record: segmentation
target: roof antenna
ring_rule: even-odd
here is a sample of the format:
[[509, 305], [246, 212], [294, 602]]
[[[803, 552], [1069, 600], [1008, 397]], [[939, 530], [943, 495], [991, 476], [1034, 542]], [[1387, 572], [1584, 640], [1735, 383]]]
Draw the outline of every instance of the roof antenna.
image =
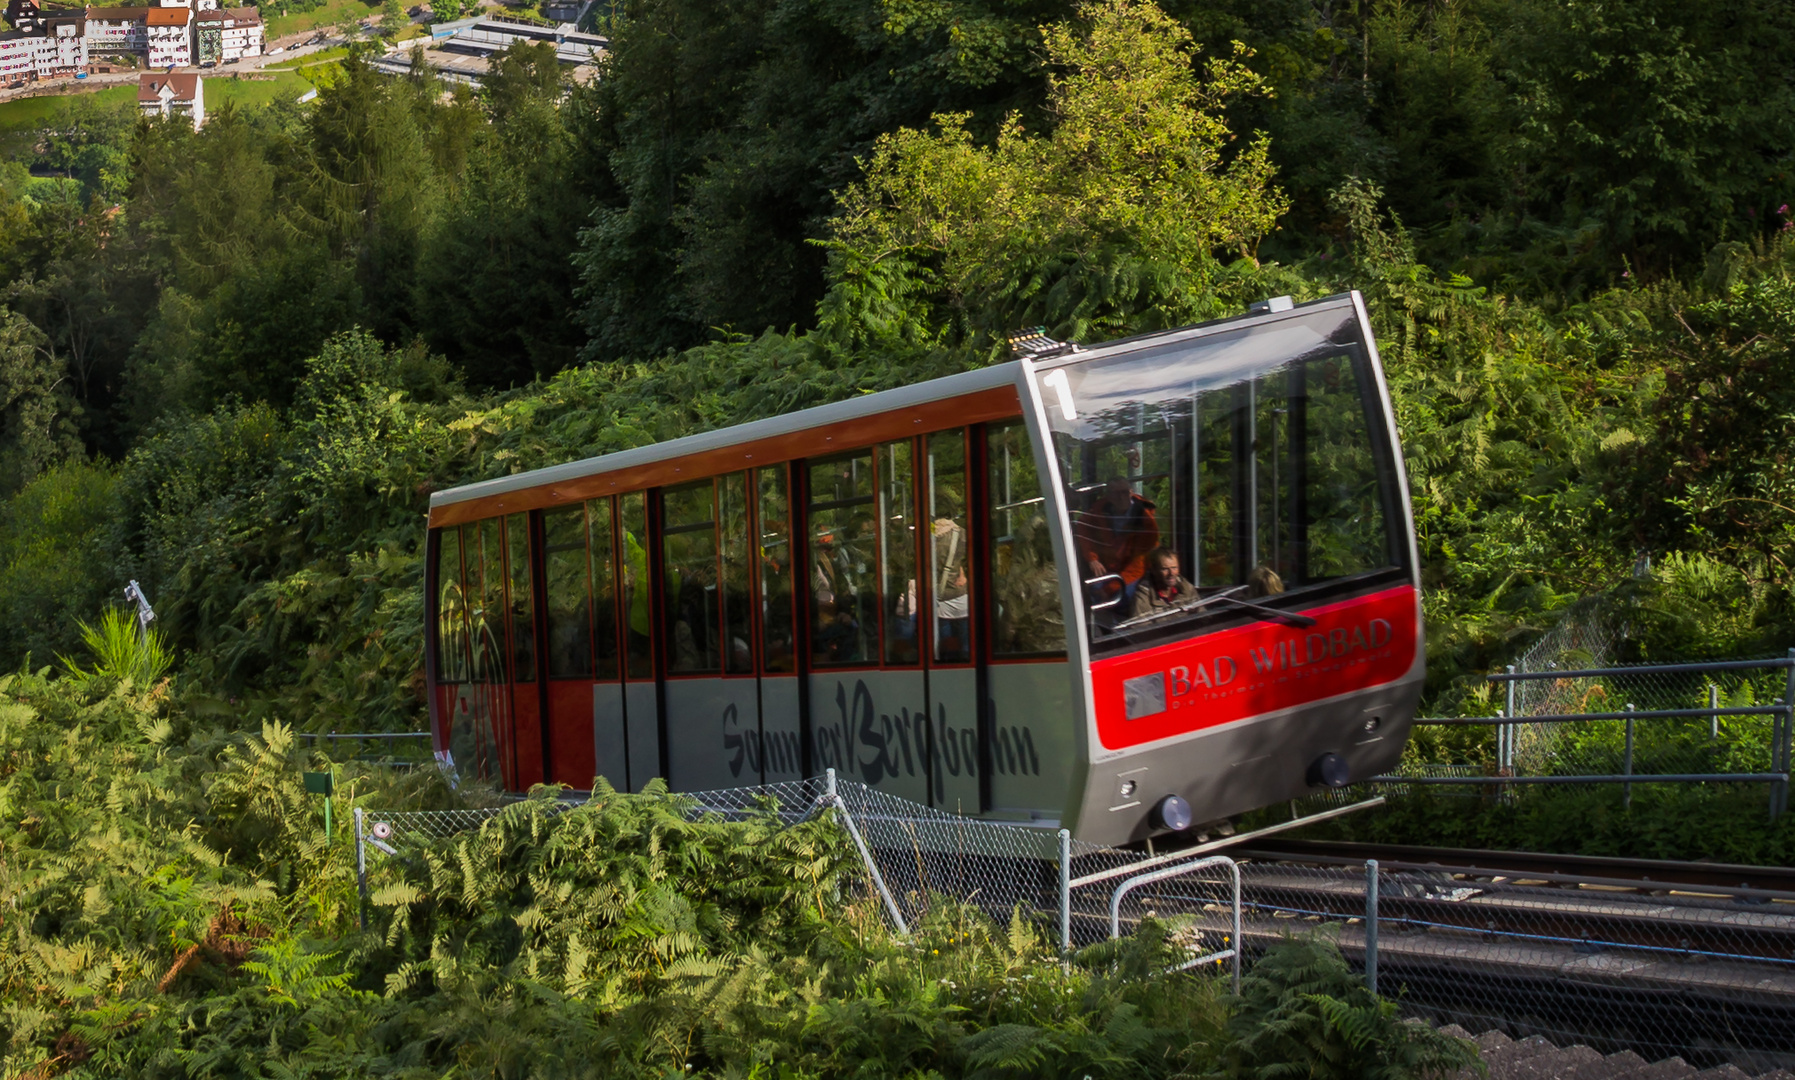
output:
[[1078, 344], [1058, 341], [1045, 335], [1045, 326], [1038, 326], [1011, 332], [1008, 336], [1012, 359], [1043, 359], [1081, 351]]

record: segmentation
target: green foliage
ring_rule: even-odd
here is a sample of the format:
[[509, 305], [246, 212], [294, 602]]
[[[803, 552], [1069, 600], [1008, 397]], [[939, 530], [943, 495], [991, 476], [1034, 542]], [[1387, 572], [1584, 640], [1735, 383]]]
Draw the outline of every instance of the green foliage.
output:
[[1474, 1068], [1478, 1076], [1487, 1075], [1472, 1042], [1442, 1034], [1425, 1025], [1401, 1019], [1397, 1003], [1373, 996], [1350, 970], [1332, 941], [1314, 935], [1286, 940], [1268, 950], [1243, 980], [1238, 1005], [1229, 1020], [1230, 1037], [1218, 1075], [1265, 1080], [1293, 1075], [1292, 1064], [1302, 1064], [1301, 1074], [1313, 1078], [1352, 1078], [1449, 1077]]
[[41, 660], [75, 649], [79, 641], [71, 613], [94, 611], [121, 583], [110, 578], [110, 557], [104, 543], [114, 510], [114, 475], [110, 468], [85, 462], [73, 462], [43, 473], [0, 507], [0, 641], [4, 656], [21, 659], [34, 655]]
[[138, 686], [154, 685], [172, 666], [174, 658], [169, 652], [159, 628], [140, 628], [135, 613], [119, 607], [107, 607], [95, 627], [83, 622], [77, 624], [83, 641], [92, 657], [92, 670], [84, 669], [76, 662], [63, 657], [63, 663], [72, 675], [82, 679], [128, 680]]
[[[1263, 91], [1263, 81], [1242, 63], [1251, 54], [1239, 47], [1233, 59], [1211, 59], [1200, 81], [1193, 69], [1188, 33], [1152, 4], [1114, 0], [1081, 10], [1088, 27], [1052, 26], [1043, 31], [1049, 65], [1048, 108], [1056, 122], [1048, 135], [1026, 134], [1019, 113], [1006, 117], [990, 150], [975, 145], [967, 114], [937, 114], [935, 134], [905, 128], [880, 138], [866, 164], [866, 179], [847, 188], [833, 228], [837, 239], [870, 261], [900, 253], [925, 259], [940, 272], [941, 301], [966, 316], [972, 311], [1007, 318], [1003, 325], [973, 324], [989, 338], [1001, 338], [1013, 312], [1001, 297], [1017, 292], [1016, 268], [1046, 277], [1089, 276], [1117, 257], [1164, 268], [1150, 285], [1106, 290], [1114, 296], [1071, 327], [1073, 336], [1113, 334], [1136, 310], [1126, 301], [1148, 296], [1175, 310], [1160, 321], [1174, 321], [1202, 304], [1179, 294], [1207, 292], [1215, 251], [1229, 249], [1248, 256], [1288, 204], [1272, 185], [1268, 143], [1261, 137], [1224, 160], [1223, 151], [1232, 137], [1223, 112], [1235, 99]], [[1071, 264], [1045, 268], [1072, 253]]]
[[[509, 1077], [721, 1075], [1168, 1078], [1217, 1073], [1232, 1023], [1219, 975], [1163, 973], [1182, 952], [1179, 927], [1148, 921], [1134, 937], [1078, 953], [1068, 967], [1022, 912], [996, 922], [970, 905], [935, 896], [907, 939], [888, 933], [879, 905], [853, 874], [858, 857], [831, 815], [788, 826], [771, 803], [743, 820], [724, 821], [658, 789], [634, 795], [599, 788], [585, 804], [558, 803], [547, 788], [440, 844], [404, 839], [399, 857], [372, 853], [372, 927], [357, 932], [353, 845], [324, 835], [317, 800], [305, 794], [300, 771], [329, 764], [302, 751], [290, 727], [272, 722], [251, 735], [205, 729], [167, 697], [165, 687], [19, 673], [0, 682], [0, 904], [27, 915], [8, 921], [0, 957], [0, 1062], [8, 1071], [73, 1076], [440, 1076], [451, 1072]], [[1321, 1076], [1342, 1042], [1392, 1051], [1381, 1076], [1420, 1078], [1445, 1057], [1438, 1045], [1371, 1010], [1349, 980], [1287, 973], [1275, 950], [1249, 985], [1248, 1003], [1300, 993], [1337, 1020], [1317, 1046], [1293, 1046], [1285, 1068]], [[336, 765], [338, 805], [402, 809], [458, 805], [434, 770], [396, 777]], [[1369, 1044], [1351, 1017], [1372, 1015]]]

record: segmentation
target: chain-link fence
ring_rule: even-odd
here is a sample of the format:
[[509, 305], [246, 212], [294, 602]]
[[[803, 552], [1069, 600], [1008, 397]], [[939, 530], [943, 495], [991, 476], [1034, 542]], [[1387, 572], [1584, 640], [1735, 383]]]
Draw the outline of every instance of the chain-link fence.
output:
[[1606, 1052], [1631, 1049], [1650, 1062], [1676, 1055], [1704, 1064], [1730, 1062], [1754, 1072], [1795, 1064], [1795, 895], [1756, 889], [1634, 887], [1545, 873], [1536, 878], [1443, 866], [1388, 868], [1320, 859], [1308, 862], [1244, 863], [1243, 942], [1249, 953], [1300, 927], [1330, 934], [1379, 991], [1400, 1001], [1407, 1013], [1441, 1024], [1456, 1023], [1475, 1034], [1499, 1028], [1514, 1036], [1543, 1035], [1558, 1045], [1588, 1044]]
[[[1590, 656], [1605, 652], [1592, 637], [1547, 641], [1551, 649], [1537, 647], [1504, 673], [1488, 676], [1503, 702], [1496, 717], [1419, 718], [1416, 754], [1382, 782], [1392, 784], [1500, 785], [1514, 789], [1563, 784], [1618, 784], [1629, 802], [1635, 785], [1648, 783], [1765, 784], [1772, 817], [1787, 809], [1791, 747], [1791, 703], [1795, 701], [1795, 649], [1785, 657], [1700, 663], [1591, 666]], [[1462, 738], [1425, 734], [1430, 729], [1464, 729]]]
[[[1057, 829], [963, 818], [854, 783], [827, 778], [673, 796], [691, 817], [738, 818], [774, 812], [790, 823], [833, 812], [860, 857], [864, 895], [877, 894], [894, 928], [907, 933], [941, 897], [976, 906], [1002, 922], [1020, 913], [1070, 950], [1128, 932], [1148, 917], [1172, 921], [1192, 963], [1235, 970], [1286, 934], [1319, 933], [1330, 936], [1373, 985], [1413, 1015], [1480, 1033], [1496, 1028], [1612, 1050], [1631, 1049], [1652, 1061], [1669, 1055], [1767, 1069], [1795, 1061], [1795, 894], [1745, 887], [1691, 887], [1429, 865], [1359, 863], [1323, 857], [1240, 861], [1206, 850], [1246, 836], [1170, 853], [1115, 850], [1076, 842]], [[541, 812], [514, 804], [487, 809], [414, 812], [356, 811], [357, 860], [419, 850], [513, 812]], [[559, 813], [582, 805], [568, 800], [554, 805]]]

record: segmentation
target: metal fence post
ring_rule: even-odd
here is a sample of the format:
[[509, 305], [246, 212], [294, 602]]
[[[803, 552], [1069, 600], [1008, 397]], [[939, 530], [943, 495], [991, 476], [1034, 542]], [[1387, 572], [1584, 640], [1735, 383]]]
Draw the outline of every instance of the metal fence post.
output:
[[1780, 766], [1776, 769], [1783, 777], [1777, 784], [1777, 805], [1776, 812], [1779, 817], [1788, 807], [1789, 774], [1791, 765], [1791, 743], [1792, 731], [1795, 727], [1795, 649], [1790, 649], [1787, 654], [1791, 666], [1786, 671], [1784, 702], [1786, 707], [1782, 717], [1782, 730], [1779, 745], [1781, 756]]
[[1071, 835], [1068, 829], [1059, 829], [1058, 834], [1059, 858], [1059, 912], [1061, 949], [1068, 971], [1071, 946], [1070, 882], [1071, 878]]
[[[1499, 725], [1499, 730], [1503, 732], [1503, 743], [1505, 754], [1500, 764], [1513, 770], [1513, 746], [1516, 736], [1513, 724]], [[1516, 700], [1518, 681], [1512, 679], [1507, 682], [1505, 707], [1502, 715], [1511, 720], [1517, 717]], [[1516, 671], [1516, 666], [1511, 664], [1506, 667], [1507, 674], [1513, 675]]]
[[835, 798], [837, 795], [837, 781], [835, 768], [828, 768], [825, 773], [825, 778], [826, 788], [825, 793], [828, 798]]
[[[1634, 769], [1635, 743], [1635, 721], [1630, 715], [1625, 722], [1625, 743], [1623, 776], [1632, 777]], [[1624, 797], [1623, 801], [1626, 808], [1630, 809], [1632, 797], [1632, 784], [1629, 780], [1623, 786]], [[1625, 707], [1628, 713], [1635, 711], [1635, 705], [1629, 702]]]
[[1366, 881], [1365, 904], [1365, 976], [1368, 989], [1375, 996], [1378, 992], [1379, 865], [1377, 859], [1369, 859], [1365, 863]]
[[367, 925], [367, 911], [369, 900], [366, 867], [366, 856], [364, 822], [364, 809], [357, 806], [354, 810], [354, 824], [356, 867], [358, 890], [358, 928], [365, 930]]
[[862, 859], [872, 884], [882, 900], [887, 911], [901, 936], [907, 937], [910, 931], [905, 919], [853, 817], [837, 789], [835, 770], [829, 768], [826, 772], [827, 793], [819, 801], [819, 805], [831, 805], [838, 811], [841, 823], [848, 833]]
[[1719, 698], [1719, 689], [1716, 683], [1709, 682], [1709, 707], [1711, 711], [1711, 739], [1717, 740], [1718, 736]]

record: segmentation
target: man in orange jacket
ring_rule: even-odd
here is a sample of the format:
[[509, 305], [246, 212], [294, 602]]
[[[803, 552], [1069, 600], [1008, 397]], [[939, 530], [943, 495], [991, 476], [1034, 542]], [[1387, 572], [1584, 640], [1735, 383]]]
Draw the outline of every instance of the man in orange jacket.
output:
[[1074, 537], [1089, 580], [1114, 574], [1122, 580], [1109, 579], [1093, 587], [1100, 599], [1111, 599], [1126, 590], [1131, 590], [1146, 572], [1146, 555], [1160, 544], [1154, 503], [1135, 493], [1126, 477], [1115, 477], [1108, 481], [1087, 509], [1079, 513], [1074, 523]]

